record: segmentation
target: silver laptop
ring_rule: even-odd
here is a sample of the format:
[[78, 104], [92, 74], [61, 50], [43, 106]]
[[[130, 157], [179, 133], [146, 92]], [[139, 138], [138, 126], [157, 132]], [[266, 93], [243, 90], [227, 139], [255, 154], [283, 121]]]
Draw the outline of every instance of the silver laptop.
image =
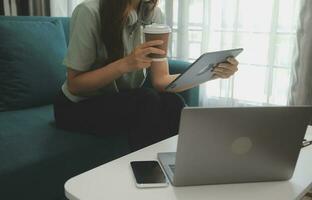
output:
[[181, 118], [178, 142], [177, 152], [163, 153], [158, 153], [158, 158], [169, 179], [174, 186], [188, 186], [214, 184], [222, 184], [252, 182], [275, 181], [287, 180], [292, 177], [307, 127], [310, 121], [312, 114], [312, 107], [247, 107], [243, 108], [187, 108], [183, 110]]

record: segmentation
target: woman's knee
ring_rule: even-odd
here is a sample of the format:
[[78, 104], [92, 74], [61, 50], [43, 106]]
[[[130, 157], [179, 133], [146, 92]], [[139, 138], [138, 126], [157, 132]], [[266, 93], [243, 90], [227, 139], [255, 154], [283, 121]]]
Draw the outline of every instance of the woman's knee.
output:
[[164, 104], [169, 105], [169, 107], [174, 108], [177, 110], [182, 110], [186, 105], [185, 101], [182, 96], [178, 95], [180, 94], [170, 93], [162, 93], [161, 94], [160, 93], [162, 100]]
[[156, 103], [160, 103], [160, 99], [161, 101], [159, 94], [156, 90], [149, 88], [139, 88], [134, 91], [136, 94], [137, 98], [140, 98], [138, 99], [147, 103], [155, 104]]

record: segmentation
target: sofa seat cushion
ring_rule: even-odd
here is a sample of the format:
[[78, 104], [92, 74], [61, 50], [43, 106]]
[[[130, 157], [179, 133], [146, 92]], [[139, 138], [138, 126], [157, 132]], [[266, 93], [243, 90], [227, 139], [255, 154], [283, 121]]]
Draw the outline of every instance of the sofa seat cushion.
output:
[[[70, 178], [92, 168], [117, 158], [128, 153], [127, 137], [120, 135], [96, 136], [63, 131], [56, 128], [53, 121], [53, 106], [45, 106], [31, 109], [16, 111], [4, 112], [0, 112], [0, 180], [1, 196], [10, 199], [39, 199], [47, 195], [51, 199], [59, 199], [62, 197], [56, 195], [63, 194], [63, 184]], [[14, 192], [17, 187], [18, 193]]]
[[0, 47], [0, 111], [13, 110], [35, 106], [51, 104], [55, 95], [59, 92], [61, 86], [65, 79], [66, 71], [66, 67], [62, 65], [62, 61], [66, 52], [66, 40], [62, 23], [59, 19], [50, 22], [28, 21], [0, 20], [0, 39], [1, 37]]

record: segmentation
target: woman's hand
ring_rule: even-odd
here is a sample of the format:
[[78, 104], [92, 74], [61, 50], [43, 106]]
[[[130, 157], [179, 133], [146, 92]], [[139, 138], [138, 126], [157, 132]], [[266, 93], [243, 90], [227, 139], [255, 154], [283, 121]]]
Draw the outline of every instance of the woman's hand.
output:
[[122, 70], [125, 74], [126, 73], [150, 67], [152, 62], [152, 59], [147, 56], [150, 54], [158, 54], [162, 55], [167, 53], [166, 52], [160, 49], [153, 47], [163, 44], [163, 40], [156, 40], [154, 41], [150, 41], [142, 44], [136, 47], [131, 54], [125, 57], [124, 60], [126, 64], [123, 68]]
[[214, 76], [214, 78], [219, 78], [226, 79], [230, 77], [235, 74], [238, 70], [238, 65], [239, 63], [235, 58], [231, 57], [227, 59], [228, 63], [221, 63], [213, 70]]

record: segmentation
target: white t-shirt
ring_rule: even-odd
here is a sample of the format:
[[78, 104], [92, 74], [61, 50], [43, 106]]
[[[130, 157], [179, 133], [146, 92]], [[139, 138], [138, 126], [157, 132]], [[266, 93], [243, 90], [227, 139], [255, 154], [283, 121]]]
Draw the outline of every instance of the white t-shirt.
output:
[[[91, 71], [103, 67], [108, 57], [105, 45], [101, 37], [101, 28], [99, 8], [100, 8], [100, 0], [88, 0], [77, 6], [73, 13], [70, 23], [70, 40], [67, 53], [63, 63], [69, 68], [82, 72]], [[95, 93], [95, 95], [99, 95], [106, 91], [117, 92], [121, 89], [128, 89], [141, 87], [144, 82], [146, 75], [145, 70], [139, 70], [124, 75], [106, 86]], [[139, 27], [133, 31], [133, 26], [126, 26], [123, 31], [123, 40], [125, 51], [125, 55], [129, 55], [135, 47], [142, 43], [142, 29]], [[78, 101], [88, 98], [72, 95], [74, 94], [69, 93], [67, 79], [62, 87], [62, 91], [67, 98], [74, 102], [80, 102]], [[161, 11], [158, 7], [156, 7], [152, 16], [151, 21], [153, 23], [158, 23], [162, 24], [165, 20]]]

